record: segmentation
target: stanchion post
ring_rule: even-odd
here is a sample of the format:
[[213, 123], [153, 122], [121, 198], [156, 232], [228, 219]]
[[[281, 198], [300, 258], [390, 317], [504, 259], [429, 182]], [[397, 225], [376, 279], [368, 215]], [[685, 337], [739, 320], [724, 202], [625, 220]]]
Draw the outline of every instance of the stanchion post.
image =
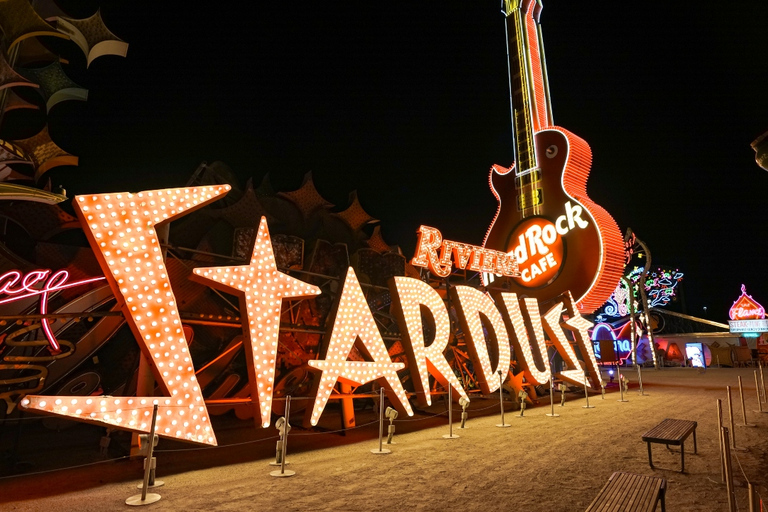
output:
[[587, 374], [588, 373], [584, 372], [584, 388], [586, 401], [586, 405], [581, 407], [584, 408], [595, 408], [589, 404], [589, 399]]
[[499, 393], [500, 405], [501, 423], [496, 425], [497, 427], [504, 428], [510, 427], [512, 425], [505, 424], [505, 419], [503, 399], [503, 394], [502, 377], [503, 373], [502, 370], [498, 370], [499, 380]]
[[726, 487], [728, 495], [729, 512], [736, 512], [733, 484], [733, 476], [731, 463], [730, 448], [728, 441], [729, 433], [729, 429], [723, 426], [721, 435], [723, 436], [725, 449], [724, 452], [725, 465], [726, 481]]
[[551, 412], [547, 414], [546, 415], [546, 416], [551, 417], [559, 417], [560, 415], [554, 412], [554, 374], [555, 373], [551, 372], [550, 383], [550, 396]]
[[154, 404], [149, 436], [147, 462], [145, 465], [144, 477], [141, 494], [132, 496], [127, 499], [125, 503], [132, 506], [145, 505], [159, 501], [162, 497], [158, 494], [154, 493], [147, 493], [147, 489], [149, 484], [149, 480], [151, 467], [151, 462], [153, 455], [155, 428], [158, 409], [158, 405]]
[[736, 447], [735, 436], [734, 419], [732, 403], [731, 390], [731, 386], [726, 386], [727, 390], [727, 398], [729, 415], [730, 431], [730, 440], [732, 444], [732, 449], [737, 449]]
[[287, 440], [290, 427], [290, 412], [291, 396], [286, 394], [285, 417], [284, 431], [283, 433], [281, 449], [281, 459], [280, 470], [275, 470], [269, 473], [272, 477], [289, 477], [295, 475], [295, 471], [291, 470], [286, 470], [285, 468], [287, 456]]
[[762, 401], [765, 402], [767, 401], [768, 397], [767, 398], [768, 392], [766, 391], [766, 387], [763, 372], [763, 367], [762, 362], [759, 362], [760, 373], [760, 377], [762, 390]]
[[752, 483], [748, 481], [748, 492], [749, 508], [749, 512], [761, 512], [759, 503], [757, 493]]
[[637, 367], [638, 374], [639, 390], [639, 395], [642, 396], [646, 396], [644, 392], [643, 386], [642, 375], [642, 368], [640, 364], [638, 364]]
[[756, 388], [758, 407], [758, 412], [761, 413], [768, 412], [763, 410], [761, 398], [761, 393], [758, 378], [758, 371], [754, 369], [754, 373]]
[[742, 380], [741, 376], [738, 376], [739, 389], [743, 419], [743, 424], [739, 425], [741, 427], [755, 427], [756, 425], [747, 423], [745, 404], [745, 401], [743, 393], [743, 389]]
[[720, 458], [721, 482], [724, 483], [725, 481], [724, 455], [724, 451], [722, 431], [723, 424], [722, 417], [722, 400], [717, 398], [717, 408], [718, 428], [718, 432], [720, 432], [719, 439], [719, 446], [720, 450], [719, 452]]
[[453, 434], [452, 409], [452, 388], [449, 383], [448, 388], [448, 399], [449, 435], [443, 435], [443, 438], [448, 439], [453, 439], [461, 437]]
[[379, 423], [379, 450], [371, 450], [372, 453], [377, 454], [387, 454], [391, 453], [391, 450], [383, 448], [383, 436], [384, 414], [384, 388], [381, 386], [379, 396], [380, 408]]
[[620, 366], [617, 362], [616, 366], [617, 370], [618, 386], [619, 384], [620, 394], [620, 398], [617, 402], [627, 402], [629, 401], [624, 398], [624, 381], [623, 376], [620, 370]]

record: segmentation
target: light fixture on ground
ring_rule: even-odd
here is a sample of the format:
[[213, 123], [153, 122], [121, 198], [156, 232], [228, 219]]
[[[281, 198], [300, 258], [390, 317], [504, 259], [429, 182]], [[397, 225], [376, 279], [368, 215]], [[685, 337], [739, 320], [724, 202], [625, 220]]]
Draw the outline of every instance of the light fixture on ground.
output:
[[[275, 461], [269, 463], [269, 465], [274, 466], [281, 466], [283, 461], [283, 439], [287, 431], [289, 432], [291, 428], [290, 424], [286, 421], [285, 417], [280, 417], [275, 423], [275, 428], [278, 430], [279, 436], [276, 447], [276, 456]], [[285, 465], [290, 463], [286, 460]]]
[[468, 418], [468, 414], [467, 409], [470, 403], [470, 398], [463, 396], [459, 400], [459, 404], [462, 408], [461, 422], [460, 429], [466, 429], [465, 423]]
[[388, 430], [387, 445], [394, 444], [393, 440], [393, 436], [395, 432], [395, 425], [393, 424], [394, 420], [398, 417], [398, 411], [391, 407], [387, 407], [385, 411], [385, 416], [390, 422]]

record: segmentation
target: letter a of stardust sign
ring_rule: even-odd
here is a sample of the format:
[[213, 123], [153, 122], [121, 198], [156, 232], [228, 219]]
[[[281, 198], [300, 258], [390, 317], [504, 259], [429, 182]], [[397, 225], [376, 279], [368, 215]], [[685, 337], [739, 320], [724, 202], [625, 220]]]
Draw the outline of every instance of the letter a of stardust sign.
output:
[[[24, 409], [137, 432], [149, 432], [152, 407], [158, 405], [157, 431], [160, 436], [215, 446], [216, 438], [194, 369], [155, 228], [225, 196], [231, 187], [224, 185], [147, 191], [136, 193], [101, 194], [75, 197], [75, 210], [117, 300], [164, 396], [140, 397], [26, 396], [20, 403]], [[468, 286], [455, 286], [450, 291], [482, 392], [491, 393], [499, 389], [498, 371], [506, 378], [521, 378], [509, 372], [512, 348], [526, 382], [545, 385], [552, 375], [548, 363], [545, 333], [567, 366], [555, 376], [579, 385], [597, 386], [599, 373], [588, 330], [593, 325], [581, 316], [569, 292], [564, 294], [543, 315], [535, 298], [520, 298], [514, 293], [498, 292], [490, 296]], [[247, 343], [251, 397], [264, 428], [270, 424], [282, 298], [316, 297], [320, 289], [277, 271], [266, 220], [261, 219], [250, 263], [242, 266], [197, 268], [195, 279], [240, 296], [243, 328]], [[317, 360], [308, 362], [316, 373], [313, 386], [314, 404], [309, 422], [316, 425], [338, 381], [361, 385], [375, 380], [385, 388], [392, 403], [407, 414], [414, 415], [398, 372], [405, 366], [391, 360], [353, 269], [349, 268]], [[432, 287], [417, 279], [395, 276], [389, 283], [393, 298], [392, 313], [398, 320], [418, 402], [431, 403], [429, 376], [467, 396], [444, 355], [450, 336], [450, 320], [445, 302]], [[499, 265], [496, 269], [512, 273], [515, 263], [478, 251], [478, 265]], [[451, 242], [450, 249], [465, 264], [474, 248]], [[435, 323], [435, 338], [424, 340], [423, 320], [426, 311]], [[348, 360], [357, 341], [367, 361]], [[492, 365], [491, 350], [497, 355]]]

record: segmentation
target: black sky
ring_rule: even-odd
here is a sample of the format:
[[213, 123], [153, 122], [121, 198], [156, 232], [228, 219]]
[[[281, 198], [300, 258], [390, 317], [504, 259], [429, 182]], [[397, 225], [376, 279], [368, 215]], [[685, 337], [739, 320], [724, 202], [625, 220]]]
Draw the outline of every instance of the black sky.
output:
[[[57, 105], [49, 118], [54, 139], [81, 159], [79, 167], [55, 170], [50, 175], [71, 194], [182, 186], [201, 161], [225, 161], [244, 182], [252, 176], [257, 184], [267, 172], [276, 190], [294, 190], [310, 170], [321, 193], [343, 210], [350, 192], [357, 189], [362, 205], [381, 222], [386, 241], [412, 251], [420, 223], [438, 227], [447, 238], [479, 244], [497, 207], [487, 185], [487, 171], [493, 163], [512, 164], [504, 22], [497, 0], [453, 2], [392, 1], [388, 2], [103, 2], [63, 6], [84, 17], [100, 6], [108, 27], [130, 44], [127, 58], [107, 57], [95, 61], [81, 79], [91, 92], [87, 103]], [[723, 321], [743, 282], [758, 301], [768, 302], [768, 273], [765, 269], [768, 175], [755, 164], [750, 142], [768, 128], [768, 1], [716, 4], [688, 1], [657, 3], [545, 0], [542, 21], [555, 123], [584, 138], [593, 148], [593, 166], [587, 188], [591, 197], [613, 215], [623, 232], [629, 226], [649, 245], [655, 262], [679, 267], [685, 274], [687, 311], [698, 316], [707, 305], [710, 319]]]

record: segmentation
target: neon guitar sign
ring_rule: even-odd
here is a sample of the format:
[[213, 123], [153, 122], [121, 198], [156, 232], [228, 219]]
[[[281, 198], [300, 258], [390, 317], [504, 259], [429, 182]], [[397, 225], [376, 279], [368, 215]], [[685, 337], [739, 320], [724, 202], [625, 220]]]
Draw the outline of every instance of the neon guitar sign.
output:
[[516, 162], [512, 167], [492, 166], [489, 177], [491, 190], [498, 202], [498, 209], [486, 235], [484, 247], [515, 254], [521, 276], [509, 279], [512, 291], [546, 301], [568, 291], [572, 293], [582, 313], [592, 312], [609, 298], [622, 274], [624, 252], [621, 234], [616, 223], [608, 213], [586, 195], [586, 182], [590, 171], [591, 150], [584, 140], [553, 123], [543, 58], [539, 18], [542, 6], [540, 0], [504, 0], [503, 9], [506, 19]]

